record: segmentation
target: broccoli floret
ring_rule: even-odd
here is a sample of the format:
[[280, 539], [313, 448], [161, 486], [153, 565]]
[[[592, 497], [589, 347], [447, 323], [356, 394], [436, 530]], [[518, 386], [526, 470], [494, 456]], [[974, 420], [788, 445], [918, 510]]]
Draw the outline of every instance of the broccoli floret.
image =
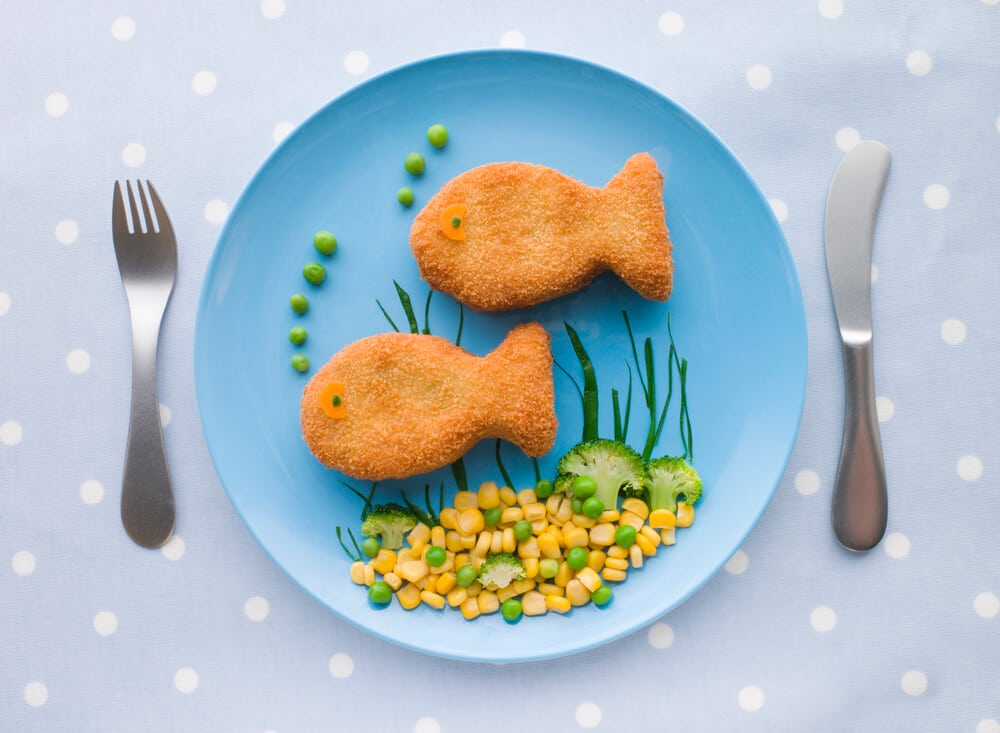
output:
[[361, 526], [362, 534], [367, 537], [379, 536], [382, 547], [395, 550], [401, 548], [403, 544], [404, 535], [416, 526], [419, 520], [415, 513], [405, 507], [395, 503], [376, 505], [367, 515]]
[[616, 508], [619, 491], [630, 495], [642, 491], [646, 478], [646, 471], [640, 455], [623, 443], [606, 439], [598, 439], [579, 443], [562, 457], [557, 468], [559, 474], [555, 486], [556, 490], [566, 492], [571, 490], [573, 479], [579, 476], [590, 476], [597, 484], [596, 496], [608, 510]]
[[512, 582], [526, 579], [526, 570], [520, 558], [510, 553], [500, 553], [488, 556], [480, 568], [479, 575], [479, 580], [484, 587], [501, 589], [507, 586]]
[[672, 512], [676, 511], [678, 500], [682, 498], [688, 505], [693, 505], [700, 499], [702, 490], [702, 481], [696, 470], [680, 457], [663, 456], [648, 463], [648, 477], [647, 485], [649, 496], [649, 506], [651, 510], [666, 509]]

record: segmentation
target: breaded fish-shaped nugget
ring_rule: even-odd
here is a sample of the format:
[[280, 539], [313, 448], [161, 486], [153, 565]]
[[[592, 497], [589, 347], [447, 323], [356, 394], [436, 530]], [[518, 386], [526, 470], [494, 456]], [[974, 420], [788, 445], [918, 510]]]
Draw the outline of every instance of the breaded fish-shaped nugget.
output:
[[442, 338], [429, 335], [390, 333], [364, 338], [345, 347], [320, 368], [305, 388], [301, 403], [301, 422], [305, 441], [320, 463], [364, 481], [408, 477], [450, 465], [484, 438], [500, 438], [515, 444], [530, 456], [543, 456], [553, 446], [558, 425], [555, 413], [550, 336], [540, 324], [530, 323], [516, 326], [493, 352], [480, 358]]
[[672, 289], [673, 264], [663, 202], [663, 177], [651, 155], [640, 152], [629, 159], [620, 172], [603, 188], [593, 188], [545, 166], [516, 162], [487, 164], [464, 172], [444, 185], [417, 216], [410, 231], [410, 244], [423, 279], [433, 287], [478, 310], [507, 310], [528, 307], [578, 290], [609, 268], [646, 299], [667, 301]]

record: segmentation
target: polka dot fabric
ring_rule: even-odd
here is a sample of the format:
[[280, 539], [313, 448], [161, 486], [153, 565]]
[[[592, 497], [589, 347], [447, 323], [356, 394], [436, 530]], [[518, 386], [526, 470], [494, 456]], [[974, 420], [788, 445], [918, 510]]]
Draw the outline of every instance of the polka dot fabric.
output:
[[[775, 0], [766, 10], [753, 3], [555, 3], [542, 14], [532, 0], [447, 6], [282, 0], [208, 4], [187, 0], [155, 4], [122, 0], [113, 6], [6, 4], [0, 28], [0, 142], [8, 175], [0, 189], [0, 729], [14, 731], [135, 730], [138, 709], [146, 732], [214, 730], [265, 733], [373, 730], [407, 733], [502, 732], [523, 722], [484, 709], [484, 692], [529, 711], [529, 727], [549, 731], [940, 731], [1000, 733], [1000, 547], [997, 542], [1000, 391], [994, 385], [1000, 333], [995, 293], [1000, 291], [996, 174], [1000, 164], [1000, 4], [994, 0], [870, 5], [850, 0]], [[550, 50], [608, 65], [666, 93], [711, 126], [752, 172], [788, 240], [800, 276], [809, 329], [809, 385], [799, 437], [770, 507], [716, 576], [673, 612], [628, 637], [573, 657], [520, 665], [470, 664], [425, 657], [371, 637], [339, 619], [302, 592], [253, 542], [218, 483], [200, 431], [190, 364], [198, 292], [214, 243], [254, 169], [319, 106], [381, 72], [422, 57], [474, 48]], [[823, 206], [831, 174], [845, 152], [869, 137], [886, 143], [895, 157], [877, 227], [872, 267], [876, 395], [890, 491], [889, 530], [879, 547], [863, 555], [848, 554], [833, 541], [829, 515], [843, 416], [840, 351], [822, 250]], [[129, 318], [110, 243], [110, 196], [113, 179], [151, 178], [166, 203], [179, 240], [179, 273], [161, 335], [159, 401], [177, 500], [177, 534], [159, 550], [140, 550], [121, 531], [118, 509], [128, 406]], [[712, 511], [713, 487], [708, 486], [703, 511]]]

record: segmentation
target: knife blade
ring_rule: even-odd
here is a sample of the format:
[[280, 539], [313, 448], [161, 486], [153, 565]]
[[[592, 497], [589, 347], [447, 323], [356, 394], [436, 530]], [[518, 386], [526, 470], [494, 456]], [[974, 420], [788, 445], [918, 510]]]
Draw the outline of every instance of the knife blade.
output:
[[842, 442], [832, 505], [832, 525], [839, 542], [848, 550], [865, 551], [877, 545], [884, 533], [887, 521], [887, 485], [876, 408], [872, 359], [871, 264], [875, 224], [891, 163], [891, 155], [884, 144], [874, 141], [862, 141], [847, 153], [836, 170], [828, 192], [825, 219], [825, 245], [827, 268], [834, 307], [842, 342], [845, 391], [845, 412]]

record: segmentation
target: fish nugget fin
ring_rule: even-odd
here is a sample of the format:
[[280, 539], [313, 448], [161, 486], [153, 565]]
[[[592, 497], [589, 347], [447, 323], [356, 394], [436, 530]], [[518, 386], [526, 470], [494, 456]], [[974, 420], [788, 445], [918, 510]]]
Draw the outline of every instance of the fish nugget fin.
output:
[[603, 255], [608, 267], [630, 287], [649, 300], [666, 301], [672, 292], [673, 271], [672, 248], [666, 224], [663, 197], [663, 176], [652, 156], [647, 153], [638, 153], [630, 158], [619, 173], [615, 175], [603, 190], [607, 209], [605, 219], [613, 229], [612, 243]]
[[551, 337], [539, 323], [528, 323], [515, 326], [500, 345], [485, 357], [488, 383], [487, 390], [488, 413], [491, 417], [491, 434], [515, 444], [528, 455], [536, 457], [546, 454], [554, 443], [558, 427], [554, 406], [553, 359], [551, 352]]

